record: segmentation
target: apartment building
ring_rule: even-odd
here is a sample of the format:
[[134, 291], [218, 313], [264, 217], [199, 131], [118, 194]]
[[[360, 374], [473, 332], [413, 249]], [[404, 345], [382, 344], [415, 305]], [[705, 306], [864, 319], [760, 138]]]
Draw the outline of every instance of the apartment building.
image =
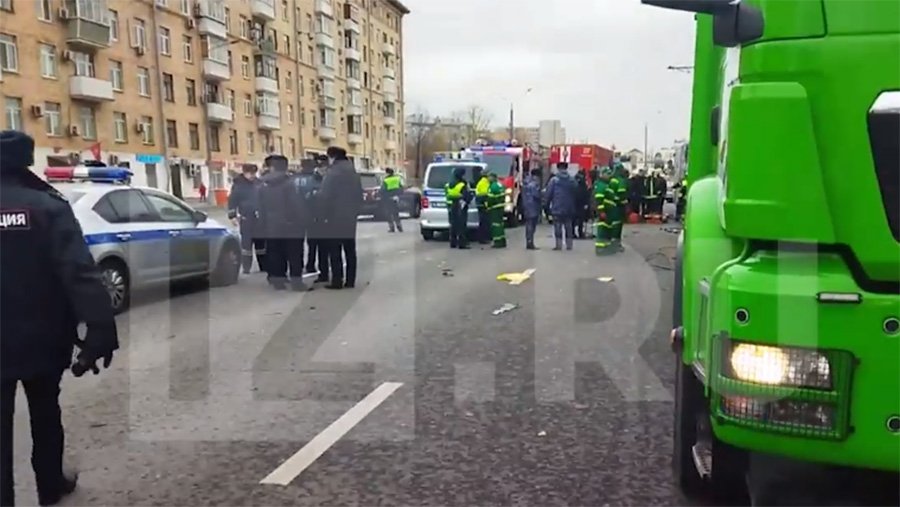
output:
[[0, 96], [4, 109], [4, 128], [22, 129], [36, 138], [35, 171], [42, 174], [44, 167], [95, 159], [132, 168], [135, 182], [192, 197], [202, 181], [210, 188], [225, 187], [244, 164], [260, 165], [268, 153], [282, 153], [296, 164], [334, 144], [347, 148], [358, 167], [389, 167], [403, 164], [403, 104], [402, 17], [410, 12], [398, 0], [0, 0]]

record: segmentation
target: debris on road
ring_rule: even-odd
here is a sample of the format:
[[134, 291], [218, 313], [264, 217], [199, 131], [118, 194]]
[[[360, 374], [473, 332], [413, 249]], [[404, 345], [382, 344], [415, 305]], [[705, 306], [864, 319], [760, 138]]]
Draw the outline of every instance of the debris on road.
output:
[[547, 435], [546, 431], [542, 430], [537, 433], [537, 436], [542, 437], [546, 436]]
[[577, 402], [573, 405], [576, 410], [584, 410], [589, 408], [589, 406], [588, 404], [584, 404], [578, 403]]
[[673, 234], [680, 234], [683, 228], [679, 227], [661, 227], [660, 229], [665, 232]]
[[452, 268], [444, 262], [442, 261], [438, 266], [438, 267], [441, 271], [443, 276], [447, 277], [451, 277], [454, 276]]
[[520, 305], [509, 303], [507, 303], [492, 312], [492, 315], [497, 316], [511, 311], [517, 309]]
[[607, 276], [603, 276], [597, 278], [598, 281], [604, 283], [610, 283], [614, 281], [614, 278], [612, 277]]
[[528, 280], [536, 271], [536, 269], [532, 268], [520, 273], [504, 273], [497, 276], [497, 281], [507, 281], [511, 285], [519, 285]]

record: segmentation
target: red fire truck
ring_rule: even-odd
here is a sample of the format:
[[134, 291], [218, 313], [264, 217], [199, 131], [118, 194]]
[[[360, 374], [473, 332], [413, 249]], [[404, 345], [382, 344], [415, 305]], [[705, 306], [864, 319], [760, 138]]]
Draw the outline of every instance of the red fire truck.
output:
[[585, 171], [585, 175], [590, 181], [589, 172], [596, 167], [608, 166], [612, 160], [613, 156], [613, 151], [598, 145], [582, 144], [568, 144], [566, 145], [553, 145], [551, 148], [548, 162], [550, 166], [551, 170], [555, 170], [558, 164], [562, 162], [568, 163], [570, 174], [575, 174], [575, 170]]

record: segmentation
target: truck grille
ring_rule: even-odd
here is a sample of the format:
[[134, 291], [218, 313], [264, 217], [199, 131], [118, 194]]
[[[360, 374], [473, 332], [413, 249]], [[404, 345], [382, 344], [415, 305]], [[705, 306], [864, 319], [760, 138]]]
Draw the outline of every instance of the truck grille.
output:
[[[883, 205], [890, 229], [896, 241], [900, 242], [900, 141], [900, 107], [879, 107], [879, 101], [888, 94], [883, 94], [868, 115], [868, 126], [872, 153]], [[899, 91], [891, 94], [900, 94]]]

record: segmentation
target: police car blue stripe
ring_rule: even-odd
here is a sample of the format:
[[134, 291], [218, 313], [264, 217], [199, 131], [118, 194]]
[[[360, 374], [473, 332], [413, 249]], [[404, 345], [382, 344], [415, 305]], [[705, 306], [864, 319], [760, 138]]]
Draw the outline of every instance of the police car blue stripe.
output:
[[171, 231], [177, 231], [181, 233], [178, 237], [182, 238], [211, 237], [219, 237], [233, 234], [228, 229], [222, 228], [211, 228], [207, 229], [165, 229], [133, 231], [123, 231], [92, 234], [88, 234], [84, 236], [86, 243], [90, 246], [113, 243], [124, 243], [119, 239], [118, 235], [123, 234], [131, 235], [127, 242], [160, 240], [163, 239], [169, 240], [174, 239], [169, 233]]
[[428, 190], [426, 189], [423, 194], [427, 197], [444, 197], [445, 195], [445, 191], [441, 190]]

